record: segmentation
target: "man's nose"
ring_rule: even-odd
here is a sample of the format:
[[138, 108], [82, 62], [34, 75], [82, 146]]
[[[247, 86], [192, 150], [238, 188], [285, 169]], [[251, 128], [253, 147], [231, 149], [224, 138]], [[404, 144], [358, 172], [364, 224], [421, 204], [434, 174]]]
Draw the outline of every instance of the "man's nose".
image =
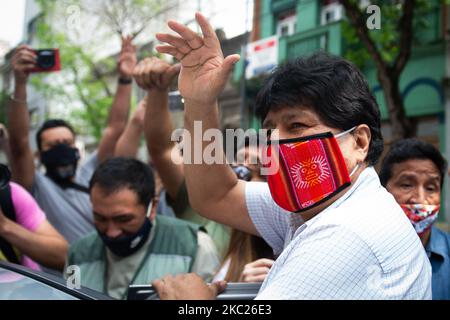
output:
[[423, 190], [425, 189], [420, 187], [416, 189], [415, 189], [414, 193], [410, 201], [416, 204], [426, 204], [428, 203], [425, 190]]
[[109, 223], [107, 229], [106, 234], [108, 237], [113, 239], [116, 238], [120, 237], [122, 234], [122, 233], [121, 229], [117, 227], [114, 223]]

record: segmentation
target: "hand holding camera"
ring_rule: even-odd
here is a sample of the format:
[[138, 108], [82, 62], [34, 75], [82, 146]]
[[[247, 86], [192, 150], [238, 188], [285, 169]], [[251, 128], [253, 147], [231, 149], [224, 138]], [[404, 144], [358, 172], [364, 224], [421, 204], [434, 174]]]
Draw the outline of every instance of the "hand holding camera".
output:
[[60, 71], [61, 69], [59, 49], [43, 49], [39, 50], [35, 50], [37, 57], [36, 66], [29, 72], [34, 73], [49, 72]]
[[26, 45], [21, 45], [16, 50], [12, 59], [12, 66], [14, 71], [16, 82], [23, 84], [27, 82], [29, 74], [34, 73], [60, 71], [61, 67], [60, 58], [58, 49], [47, 49], [35, 50]]
[[13, 56], [12, 61], [12, 67], [14, 72], [15, 78], [16, 83], [22, 84], [27, 82], [29, 74], [33, 68], [35, 68], [37, 60], [37, 55], [35, 51], [28, 46], [24, 45], [20, 45], [16, 50]]

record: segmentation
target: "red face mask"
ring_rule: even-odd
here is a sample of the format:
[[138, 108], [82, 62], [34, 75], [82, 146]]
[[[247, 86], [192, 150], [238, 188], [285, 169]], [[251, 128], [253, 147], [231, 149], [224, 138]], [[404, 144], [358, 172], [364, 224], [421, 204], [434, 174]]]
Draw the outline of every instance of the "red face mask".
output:
[[[335, 136], [331, 132], [294, 139], [270, 141], [267, 150], [265, 164], [276, 164], [276, 172], [268, 177], [268, 183], [274, 201], [281, 207], [290, 212], [302, 212], [312, 208], [326, 201], [350, 185], [351, 181], [346, 165], [336, 138], [340, 137], [353, 131], [356, 127]], [[352, 173], [356, 172], [358, 165]]]

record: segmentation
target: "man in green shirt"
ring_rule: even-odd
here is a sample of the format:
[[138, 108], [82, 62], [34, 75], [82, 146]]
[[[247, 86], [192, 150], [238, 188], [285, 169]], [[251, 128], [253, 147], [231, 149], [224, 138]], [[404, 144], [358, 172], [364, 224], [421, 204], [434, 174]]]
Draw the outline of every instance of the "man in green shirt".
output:
[[150, 167], [135, 159], [123, 158], [115, 158], [106, 161], [97, 168], [90, 182], [90, 196], [93, 208], [94, 221], [97, 231], [77, 241], [70, 247], [66, 267], [79, 266], [81, 285], [107, 294], [120, 300], [126, 297], [129, 284], [149, 284], [154, 280], [169, 274], [173, 275], [191, 272], [197, 274], [207, 281], [211, 280], [219, 265], [217, 251], [212, 240], [200, 226], [178, 219], [156, 215], [157, 198], [155, 198], [154, 177]]

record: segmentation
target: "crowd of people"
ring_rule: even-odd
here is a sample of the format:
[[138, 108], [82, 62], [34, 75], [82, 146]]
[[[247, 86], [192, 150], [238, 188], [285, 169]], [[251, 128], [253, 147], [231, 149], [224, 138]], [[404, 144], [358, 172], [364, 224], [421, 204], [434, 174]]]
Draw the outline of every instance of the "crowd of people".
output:
[[[65, 276], [70, 266], [79, 266], [81, 285], [124, 300], [131, 284], [153, 284], [161, 299], [214, 299], [231, 282], [263, 283], [256, 299], [450, 299], [450, 235], [436, 227], [444, 181], [448, 173], [447, 161], [432, 144], [416, 139], [400, 140], [390, 146], [378, 173], [373, 169], [380, 159], [384, 148], [379, 107], [361, 72], [345, 59], [323, 53], [295, 59], [279, 67], [268, 76], [257, 97], [256, 104], [262, 127], [270, 131], [269, 144], [244, 142], [237, 151], [241, 163], [183, 163], [183, 154], [193, 154], [193, 144], [172, 141], [174, 129], [169, 108], [169, 87], [175, 81], [184, 100], [184, 129], [194, 137], [195, 122], [202, 121], [202, 134], [209, 129], [219, 129], [218, 99], [239, 56], [224, 57], [216, 33], [204, 16], [196, 14], [202, 35], [172, 20], [168, 25], [176, 34], [156, 34], [161, 43], [156, 50], [175, 57], [180, 63], [172, 64], [155, 57], [138, 61], [131, 37], [123, 38], [118, 64], [119, 78], [108, 121], [97, 149], [83, 162], [75, 145], [77, 134], [69, 122], [59, 119], [48, 119], [36, 134], [37, 151], [33, 152], [29, 139], [30, 121], [27, 100], [28, 72], [36, 65], [36, 53], [26, 45], [17, 48], [12, 61], [15, 84], [8, 109], [8, 126], [0, 128], [0, 147], [8, 158], [12, 181], [0, 187], [0, 259]], [[147, 93], [130, 117], [133, 82]], [[138, 149], [143, 136], [149, 156], [148, 164], [138, 160]], [[275, 172], [264, 176], [261, 169], [265, 166], [262, 156], [278, 164]], [[219, 150], [219, 157], [225, 158], [225, 150]]]

